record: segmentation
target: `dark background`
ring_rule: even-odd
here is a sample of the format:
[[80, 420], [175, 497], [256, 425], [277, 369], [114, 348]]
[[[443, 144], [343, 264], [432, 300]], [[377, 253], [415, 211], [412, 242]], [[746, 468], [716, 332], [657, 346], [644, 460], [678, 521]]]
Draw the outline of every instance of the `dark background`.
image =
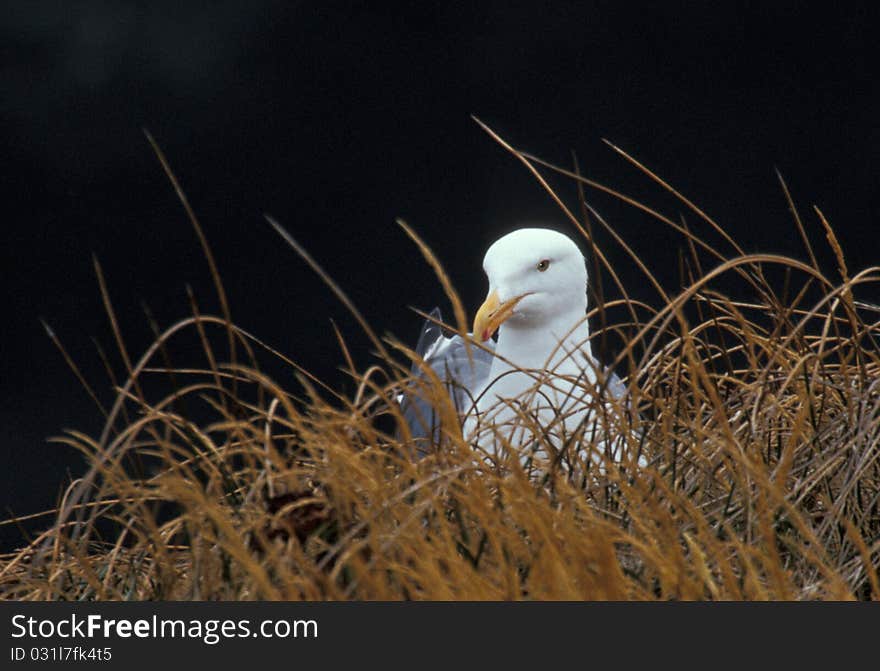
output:
[[[369, 347], [342, 306], [262, 219], [263, 211], [274, 214], [341, 284], [377, 330], [414, 341], [420, 321], [407, 307], [445, 306], [439, 284], [393, 219], [403, 216], [430, 244], [447, 267], [471, 313], [485, 295], [481, 258], [490, 242], [518, 225], [539, 223], [570, 230], [536, 182], [469, 118], [475, 113], [517, 146], [564, 165], [576, 150], [585, 174], [646, 201], [674, 218], [684, 209], [602, 143], [605, 137], [638, 157], [726, 226], [749, 251], [774, 251], [805, 258], [773, 168], [781, 170], [805, 216], [828, 273], [835, 269], [809, 205], [818, 204], [835, 226], [852, 269], [875, 263], [878, 217], [878, 22], [865, 9], [808, 9], [807, 3], [504, 3], [305, 3], [255, 1], [210, 3], [22, 2], [7, 5], [0, 20], [0, 137], [5, 213], [0, 255], [3, 283], [0, 431], [0, 510], [22, 514], [52, 506], [67, 471], [79, 474], [82, 462], [69, 448], [45, 442], [69, 426], [97, 435], [101, 417], [43, 330], [38, 318], [47, 319], [106, 404], [112, 392], [91, 338], [98, 340], [121, 371], [92, 267], [92, 252], [101, 260], [130, 354], [138, 358], [152, 338], [140, 304], [146, 301], [163, 328], [190, 313], [184, 286], [191, 284], [204, 312], [219, 309], [196, 237], [141, 129], [148, 128], [164, 149], [203, 224], [227, 287], [234, 320], [332, 383], [344, 387], [341, 356], [328, 320], [337, 320], [360, 364], [369, 363]], [[591, 191], [587, 197], [672, 288], [678, 239], [670, 230], [603, 195]], [[629, 286], [655, 302], [635, 268], [602, 234], [597, 236]], [[287, 369], [276, 371], [282, 385], [295, 385]]]

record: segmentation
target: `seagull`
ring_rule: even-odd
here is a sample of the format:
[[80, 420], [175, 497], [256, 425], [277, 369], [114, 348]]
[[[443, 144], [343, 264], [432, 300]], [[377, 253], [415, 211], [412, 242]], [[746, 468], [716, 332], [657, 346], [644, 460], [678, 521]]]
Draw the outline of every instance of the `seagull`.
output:
[[[546, 228], [521, 228], [493, 242], [484, 256], [483, 267], [489, 283], [488, 297], [477, 311], [469, 338], [482, 344], [480, 348], [456, 334], [448, 338], [434, 322], [425, 323], [416, 351], [445, 384], [462, 419], [463, 436], [478, 449], [495, 458], [512, 450], [523, 459], [559, 460], [572, 446], [583, 455], [591, 443], [606, 451], [610, 441], [611, 416], [619, 416], [626, 387], [617, 376], [603, 367], [591, 354], [587, 316], [587, 270], [583, 253], [567, 235]], [[429, 404], [405, 393], [403, 414], [413, 436], [437, 443], [439, 426]], [[414, 363], [414, 377], [423, 377], [426, 371]], [[439, 310], [431, 314], [439, 322]], [[497, 331], [497, 344], [491, 340]]]

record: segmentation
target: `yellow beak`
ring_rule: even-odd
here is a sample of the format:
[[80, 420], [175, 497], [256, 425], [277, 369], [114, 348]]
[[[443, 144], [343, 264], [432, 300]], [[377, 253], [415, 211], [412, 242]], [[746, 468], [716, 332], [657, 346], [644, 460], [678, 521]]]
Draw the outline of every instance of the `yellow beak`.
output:
[[512, 315], [516, 306], [527, 294], [520, 295], [503, 302], [500, 301], [496, 290], [492, 290], [477, 312], [473, 326], [473, 334], [483, 342], [488, 341], [501, 325], [505, 321]]

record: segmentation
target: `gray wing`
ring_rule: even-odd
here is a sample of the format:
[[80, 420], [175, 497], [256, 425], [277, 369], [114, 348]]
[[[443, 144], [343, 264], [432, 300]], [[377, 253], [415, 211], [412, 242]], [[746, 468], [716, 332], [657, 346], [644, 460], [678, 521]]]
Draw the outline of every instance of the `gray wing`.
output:
[[604, 365], [594, 355], [582, 352], [583, 362], [583, 375], [588, 379], [592, 378], [595, 374], [596, 379], [595, 382], [600, 398], [618, 400], [623, 399], [628, 396], [629, 391], [626, 385], [612, 367]]
[[606, 392], [614, 399], [620, 399], [627, 395], [627, 388], [618, 375], [609, 367], [605, 367], [605, 374], [606, 378], [605, 383]]
[[[488, 379], [493, 357], [492, 352], [470, 346], [470, 355], [463, 339], [458, 334], [446, 338], [440, 326], [429, 320], [425, 320], [415, 351], [424, 360], [443, 382], [460, 416], [466, 414], [473, 404], [477, 395]], [[419, 380], [425, 379], [425, 373], [415, 361], [411, 370], [412, 379], [399, 398], [404, 421], [416, 443], [417, 450], [422, 455], [426, 454], [431, 445], [439, 443], [440, 435], [438, 417], [433, 403], [420, 390]], [[443, 321], [438, 307], [429, 314], [434, 320]], [[493, 346], [491, 341], [486, 345]]]

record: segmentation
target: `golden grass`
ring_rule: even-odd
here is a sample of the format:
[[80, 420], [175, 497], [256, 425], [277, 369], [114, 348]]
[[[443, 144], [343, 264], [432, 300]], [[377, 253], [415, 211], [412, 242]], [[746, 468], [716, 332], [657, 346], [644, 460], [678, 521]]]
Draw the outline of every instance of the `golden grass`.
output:
[[[377, 364], [357, 371], [340, 335], [343, 357], [357, 385], [355, 393], [344, 396], [234, 324], [206, 238], [158, 147], [153, 144], [200, 237], [222, 305], [222, 316], [202, 315], [192, 297], [192, 315], [158, 333], [154, 344], [136, 360], [125, 349], [98, 263], [95, 271], [126, 370], [100, 437], [69, 431], [57, 440], [83, 452], [91, 468], [66, 490], [49, 527], [20, 550], [0, 559], [0, 596], [9, 599], [663, 599], [863, 599], [880, 597], [880, 356], [877, 311], [857, 299], [880, 279], [880, 267], [851, 273], [830, 224], [815, 211], [837, 261], [834, 278], [821, 272], [804, 225], [783, 185], [810, 262], [769, 254], [747, 255], [724, 229], [644, 166], [612, 147], [674, 196], [732, 252], [725, 254], [687, 226], [595, 182], [517, 150], [485, 129], [532, 172], [584, 239], [600, 295], [603, 269], [621, 298], [601, 303], [592, 316], [597, 338], [617, 338], [634, 409], [605, 418], [625, 449], [619, 462], [594, 454], [572, 469], [573, 456], [528, 472], [517, 458], [480, 459], [462, 438], [458, 417], [437, 377], [428, 375], [414, 387], [409, 372], [415, 354], [402, 343], [377, 337], [343, 292], [276, 222], [280, 234], [328, 281], [374, 342]], [[665, 290], [643, 262], [585, 202], [585, 188], [613, 194], [682, 234], [684, 290]], [[426, 458], [416, 459], [395, 398], [404, 386], [431, 399], [441, 420], [442, 438]], [[601, 225], [658, 291], [660, 306], [633, 301], [591, 235]], [[410, 227], [403, 225], [436, 272], [454, 308], [458, 331], [465, 326], [465, 311], [441, 265]], [[175, 339], [193, 329], [202, 342], [204, 361], [170, 367]], [[262, 357], [278, 357], [295, 370], [300, 388], [284, 389], [260, 370]], [[580, 213], [576, 216], [550, 186], [550, 178], [576, 181]], [[172, 377], [174, 392], [150, 398], [144, 380]], [[54, 335], [49, 332], [90, 394], [98, 399]]]

